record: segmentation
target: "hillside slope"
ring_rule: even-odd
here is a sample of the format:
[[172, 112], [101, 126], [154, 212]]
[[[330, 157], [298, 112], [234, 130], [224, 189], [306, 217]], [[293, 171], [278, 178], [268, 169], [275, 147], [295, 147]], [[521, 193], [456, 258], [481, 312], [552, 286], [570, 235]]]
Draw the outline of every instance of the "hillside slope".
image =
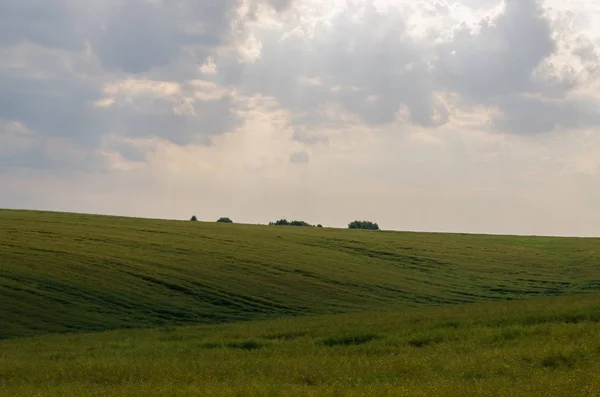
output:
[[504, 299], [600, 291], [600, 245], [597, 239], [552, 238], [356, 231], [346, 230], [168, 221], [44, 212], [0, 210], [0, 338], [56, 332], [93, 331], [132, 327], [149, 327], [178, 324], [212, 323], [309, 314], [322, 314]]

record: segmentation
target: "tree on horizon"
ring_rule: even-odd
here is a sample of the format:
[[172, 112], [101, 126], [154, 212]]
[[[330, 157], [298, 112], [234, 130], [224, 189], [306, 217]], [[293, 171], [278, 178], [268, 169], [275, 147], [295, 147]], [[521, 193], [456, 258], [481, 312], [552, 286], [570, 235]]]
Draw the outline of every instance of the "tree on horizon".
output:
[[348, 226], [349, 229], [355, 229], [374, 230], [380, 230], [378, 224], [370, 221], [359, 221], [358, 220], [351, 222]]

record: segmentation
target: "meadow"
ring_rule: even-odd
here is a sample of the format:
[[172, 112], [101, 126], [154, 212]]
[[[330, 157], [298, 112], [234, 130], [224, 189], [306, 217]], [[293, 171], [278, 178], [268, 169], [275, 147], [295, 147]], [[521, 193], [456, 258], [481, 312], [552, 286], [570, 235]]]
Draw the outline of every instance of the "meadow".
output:
[[0, 210], [0, 396], [431, 396], [596, 396], [600, 394], [600, 239], [394, 232], [156, 220], [34, 211]]
[[409, 309], [401, 312], [359, 313], [225, 324], [48, 336], [0, 341], [0, 396], [354, 396], [599, 396], [600, 389], [600, 294], [586, 295], [572, 297], [534, 298], [530, 300]]

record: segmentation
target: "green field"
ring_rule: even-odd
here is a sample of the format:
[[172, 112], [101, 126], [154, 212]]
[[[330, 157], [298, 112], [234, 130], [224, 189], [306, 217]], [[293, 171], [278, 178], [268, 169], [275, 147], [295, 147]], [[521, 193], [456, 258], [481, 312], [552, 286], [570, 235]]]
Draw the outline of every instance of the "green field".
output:
[[17, 339], [0, 342], [0, 396], [59, 396], [64, 397], [115, 396], [450, 396], [599, 396], [600, 389], [600, 294], [591, 295], [406, 310], [402, 312], [348, 314], [192, 327], [118, 331], [93, 334], [78, 334]]
[[389, 232], [155, 220], [45, 212], [0, 210], [0, 340], [0, 396], [222, 395], [256, 396], [303, 395], [500, 395], [597, 396], [600, 392], [600, 326], [600, 239]]

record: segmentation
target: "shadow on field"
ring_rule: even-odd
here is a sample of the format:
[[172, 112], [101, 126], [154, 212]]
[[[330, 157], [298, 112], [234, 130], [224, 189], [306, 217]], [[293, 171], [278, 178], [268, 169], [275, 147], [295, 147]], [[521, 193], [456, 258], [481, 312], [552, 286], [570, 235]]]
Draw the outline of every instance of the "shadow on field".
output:
[[367, 343], [374, 340], [383, 338], [379, 334], [365, 333], [360, 333], [358, 334], [335, 335], [326, 338], [322, 340], [322, 344], [326, 346], [342, 346], [359, 345]]

